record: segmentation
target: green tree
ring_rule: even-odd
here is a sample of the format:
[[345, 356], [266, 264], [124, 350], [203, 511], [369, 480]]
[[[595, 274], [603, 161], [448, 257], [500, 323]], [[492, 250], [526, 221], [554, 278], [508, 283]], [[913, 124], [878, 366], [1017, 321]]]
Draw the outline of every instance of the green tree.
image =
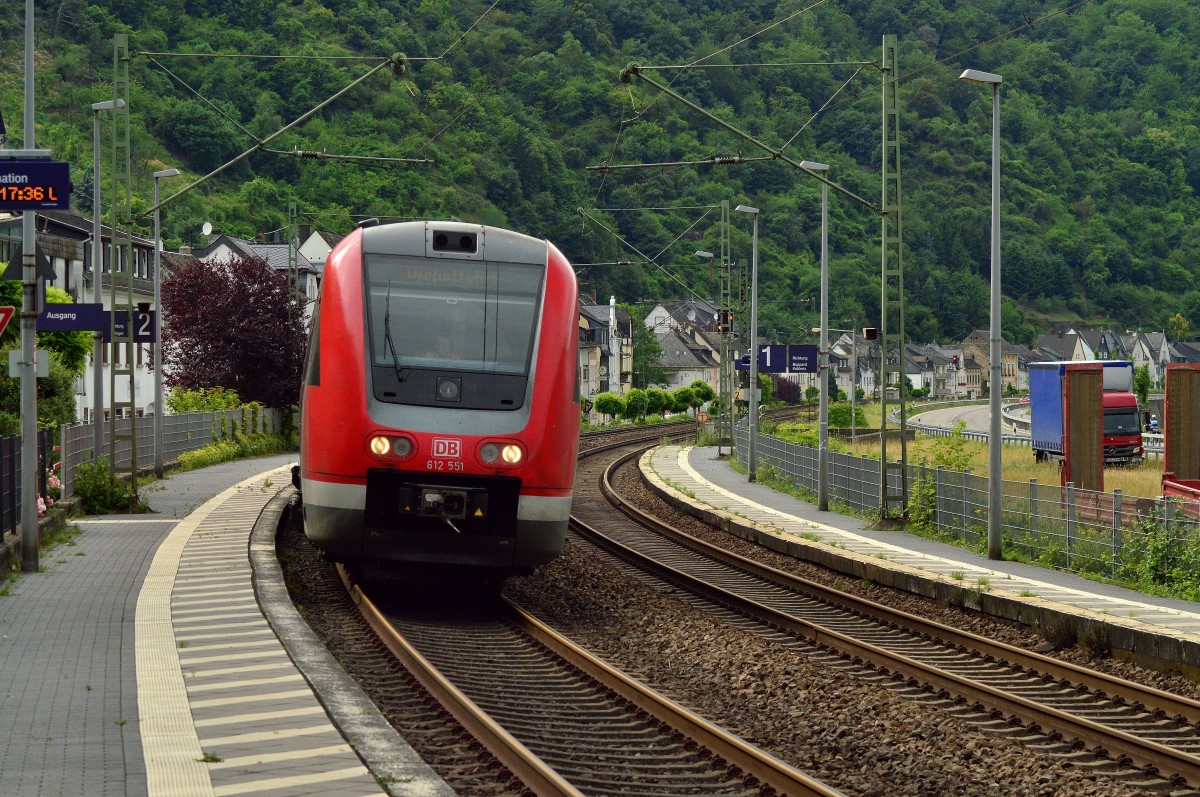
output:
[[624, 415], [626, 403], [624, 399], [615, 393], [606, 391], [597, 395], [594, 405], [596, 411], [610, 418], [616, 418]]
[[1168, 319], [1168, 329], [1172, 338], [1178, 341], [1183, 340], [1186, 336], [1190, 327], [1190, 322], [1179, 313], [1177, 313]]
[[1148, 364], [1135, 368], [1133, 379], [1133, 391], [1137, 397], [1139, 404], [1143, 407], [1148, 407], [1149, 401], [1149, 394], [1152, 387], [1152, 380], [1149, 371]]
[[695, 397], [695, 393], [690, 387], [679, 387], [671, 393], [673, 401], [672, 407], [675, 412], [685, 412], [694, 406]]
[[668, 376], [661, 364], [662, 349], [653, 332], [643, 324], [635, 322], [633, 333], [633, 356], [632, 363], [633, 377], [632, 381], [634, 387], [645, 389], [654, 385], [668, 385]]
[[691, 383], [690, 387], [695, 395], [695, 406], [697, 407], [711, 401], [715, 398], [716, 394], [712, 387], [708, 383], [701, 380], [696, 380]]
[[652, 415], [660, 415], [665, 411], [669, 410], [673, 405], [673, 400], [670, 394], [666, 391], [660, 388], [649, 388], [645, 391], [647, 399], [646, 413]]
[[645, 415], [647, 408], [647, 396], [645, 391], [634, 387], [625, 394], [625, 404], [624, 417], [633, 420], [637, 420]]
[[166, 397], [166, 406], [173, 414], [181, 414], [195, 412], [205, 412], [238, 408], [243, 404], [235, 391], [220, 387], [191, 389], [175, 388], [169, 391]]
[[[38, 425], [42, 427], [56, 427], [76, 421], [76, 398], [74, 390], [75, 380], [83, 373], [92, 345], [92, 333], [80, 332], [40, 332], [35, 336], [38, 349], [49, 354], [49, 377], [37, 379], [37, 397]], [[0, 435], [20, 434], [20, 379], [9, 377], [6, 370], [0, 378]], [[17, 281], [0, 281], [0, 305], [15, 306], [17, 315], [9, 323], [0, 339], [0, 354], [20, 348], [20, 332], [19, 315], [21, 303], [21, 283]], [[65, 304], [72, 303], [71, 297], [65, 292], [53, 286], [46, 286], [46, 303]]]

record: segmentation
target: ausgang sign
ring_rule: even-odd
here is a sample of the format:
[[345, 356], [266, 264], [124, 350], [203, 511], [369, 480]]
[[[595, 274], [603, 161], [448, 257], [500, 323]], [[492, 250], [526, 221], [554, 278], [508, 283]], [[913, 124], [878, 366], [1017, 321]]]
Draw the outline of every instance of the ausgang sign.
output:
[[69, 163], [37, 159], [0, 159], [0, 210], [17, 211], [55, 209], [69, 209], [71, 186]]

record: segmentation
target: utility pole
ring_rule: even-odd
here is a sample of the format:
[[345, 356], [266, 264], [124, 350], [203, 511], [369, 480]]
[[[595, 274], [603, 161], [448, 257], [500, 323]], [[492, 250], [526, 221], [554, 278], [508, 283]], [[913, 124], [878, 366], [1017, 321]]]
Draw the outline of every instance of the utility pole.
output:
[[[907, 423], [906, 390], [901, 388], [894, 399], [889, 396], [887, 387], [888, 357], [890, 351], [896, 350], [901, 381], [905, 378], [904, 296], [900, 154], [897, 44], [895, 35], [884, 35], [883, 40], [882, 138], [881, 293], [881, 316], [878, 339], [881, 351], [879, 391], [882, 414], [880, 429], [881, 459], [880, 498], [880, 519], [901, 518], [907, 514]], [[889, 407], [897, 407], [900, 453], [899, 462], [889, 462]]]
[[[22, 299], [20, 333], [21, 348], [19, 361], [21, 430], [21, 492], [22, 572], [37, 572], [39, 568], [39, 554], [40, 542], [37, 507], [37, 407], [35, 350], [37, 307], [36, 235], [36, 210], [26, 208], [22, 214]], [[33, 151], [35, 142], [34, 67], [34, 1], [25, 0], [25, 53], [24, 138], [23, 147], [27, 153]]]

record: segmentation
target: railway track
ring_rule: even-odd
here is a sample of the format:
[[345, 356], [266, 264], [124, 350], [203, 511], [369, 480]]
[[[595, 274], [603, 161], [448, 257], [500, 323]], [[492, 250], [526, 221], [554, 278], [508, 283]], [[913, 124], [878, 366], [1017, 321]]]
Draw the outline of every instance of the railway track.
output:
[[727, 733], [604, 664], [506, 601], [420, 610], [408, 605], [382, 608], [374, 604], [358, 586], [348, 585], [365, 616], [384, 642], [414, 676], [467, 731], [536, 795], [606, 795], [616, 793], [646, 795], [837, 795], [835, 791]]
[[[994, 732], [1023, 739], [1084, 765], [1143, 778], [1164, 787], [1200, 787], [1200, 703], [1099, 673], [934, 623], [774, 570], [713, 547], [663, 525], [633, 509], [611, 490], [613, 465], [604, 472], [604, 502], [577, 493], [572, 529], [598, 546], [688, 592], [729, 621], [785, 642], [804, 655], [856, 670], [863, 677], [924, 698]], [[617, 506], [626, 517], [616, 517], [611, 507]]]
[[[355, 604], [382, 641], [412, 675], [476, 741], [533, 793], [544, 795], [638, 794], [837, 795], [836, 791], [733, 736], [611, 668], [506, 601], [483, 601], [479, 595], [430, 608], [427, 601], [372, 599], [371, 595], [389, 595], [387, 580], [353, 585], [343, 570], [342, 578]], [[642, 446], [671, 432], [691, 433], [691, 426], [683, 430], [651, 429], [632, 445]], [[631, 442], [601, 442], [586, 453], [630, 446]]]

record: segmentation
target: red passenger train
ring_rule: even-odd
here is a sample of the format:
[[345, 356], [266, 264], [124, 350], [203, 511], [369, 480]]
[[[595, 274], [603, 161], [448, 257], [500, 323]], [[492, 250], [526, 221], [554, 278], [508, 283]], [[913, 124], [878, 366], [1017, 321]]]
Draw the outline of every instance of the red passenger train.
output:
[[488, 576], [525, 572], [561, 554], [570, 511], [580, 420], [577, 374], [578, 328], [577, 283], [570, 263], [551, 243], [503, 229], [455, 222], [407, 222], [358, 228], [329, 254], [311, 334], [301, 401], [301, 459], [298, 473], [306, 536], [332, 559], [354, 564], [382, 561], [473, 568]]

